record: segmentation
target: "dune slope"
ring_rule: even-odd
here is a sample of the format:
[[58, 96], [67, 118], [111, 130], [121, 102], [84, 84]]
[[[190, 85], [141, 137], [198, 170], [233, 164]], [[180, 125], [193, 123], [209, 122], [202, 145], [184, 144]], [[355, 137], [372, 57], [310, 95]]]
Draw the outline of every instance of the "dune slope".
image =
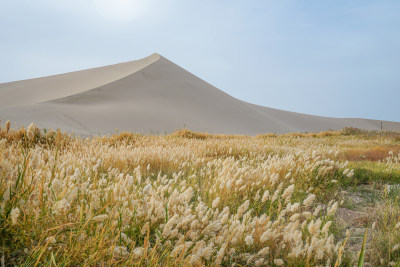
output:
[[[29, 80], [0, 84], [0, 120], [8, 120], [25, 125], [34, 122], [41, 127], [67, 130], [83, 135], [114, 133], [116, 129], [145, 133], [159, 133], [170, 132], [184, 127], [197, 131], [232, 134], [257, 134], [269, 132], [280, 133], [298, 131], [318, 131], [330, 129], [338, 129], [348, 126], [370, 129], [380, 129], [380, 121], [361, 119], [339, 119], [308, 115], [274, 109], [255, 105], [238, 100], [200, 79], [158, 54], [154, 54], [146, 58], [140, 60], [81, 71]], [[400, 130], [400, 122], [384, 122], [384, 129]]]

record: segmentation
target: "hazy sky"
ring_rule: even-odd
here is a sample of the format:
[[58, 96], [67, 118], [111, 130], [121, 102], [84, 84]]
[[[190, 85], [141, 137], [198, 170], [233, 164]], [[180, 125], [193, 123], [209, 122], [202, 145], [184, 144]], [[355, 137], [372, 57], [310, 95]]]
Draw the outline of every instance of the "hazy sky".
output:
[[400, 1], [338, 0], [333, 1], [311, 0], [306, 1], [230, 0], [64, 0], [15, 0], [1, 2], [0, 10], [0, 82], [5, 82], [48, 75], [134, 60], [157, 52], [189, 71], [233, 96], [246, 101], [270, 107], [312, 114], [339, 117], [360, 117], [400, 121]]

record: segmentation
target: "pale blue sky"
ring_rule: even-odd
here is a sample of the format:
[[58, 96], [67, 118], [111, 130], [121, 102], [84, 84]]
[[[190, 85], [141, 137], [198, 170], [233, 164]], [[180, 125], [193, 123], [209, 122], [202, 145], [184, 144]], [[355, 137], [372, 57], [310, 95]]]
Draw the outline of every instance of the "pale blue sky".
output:
[[360, 117], [400, 121], [400, 1], [339, 0], [333, 1], [310, 0], [306, 1], [275, 0], [218, 0], [68, 0], [13, 0], [0, 3], [0, 82], [5, 82], [54, 74], [138, 59], [157, 52], [203, 79], [237, 98], [265, 106], [305, 113], [337, 117]]

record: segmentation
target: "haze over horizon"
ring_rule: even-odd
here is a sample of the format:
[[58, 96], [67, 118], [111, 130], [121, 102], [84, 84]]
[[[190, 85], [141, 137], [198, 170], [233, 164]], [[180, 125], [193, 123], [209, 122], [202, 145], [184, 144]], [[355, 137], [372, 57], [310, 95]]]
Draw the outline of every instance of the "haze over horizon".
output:
[[0, 32], [2, 39], [0, 46], [0, 83], [50, 75], [135, 60], [157, 52], [178, 64], [197, 76], [235, 97], [248, 102], [274, 108], [331, 117], [356, 117], [383, 120], [400, 121], [400, 109], [398, 103], [400, 96], [400, 54], [398, 50], [400, 43], [400, 1], [338, 1], [331, 3], [316, 1], [254, 1], [245, 3], [240, 1], [220, 1], [216, 3], [209, 0], [200, 2], [171, 0], [163, 1], [124, 0], [58, 1], [41, 0], [33, 2], [24, 0], [3, 3], [0, 13]]

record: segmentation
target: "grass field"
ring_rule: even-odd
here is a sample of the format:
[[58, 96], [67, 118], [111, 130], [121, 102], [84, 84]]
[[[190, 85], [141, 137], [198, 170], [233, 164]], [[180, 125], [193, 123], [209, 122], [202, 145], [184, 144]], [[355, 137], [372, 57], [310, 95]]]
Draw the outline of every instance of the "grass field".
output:
[[0, 131], [0, 259], [6, 265], [39, 266], [107, 266], [113, 265], [162, 266], [348, 266], [364, 262], [365, 266], [398, 266], [400, 262], [400, 197], [400, 134], [391, 132], [370, 132], [349, 128], [337, 132], [299, 133], [280, 135], [270, 134], [253, 137], [243, 136], [211, 135], [183, 130], [164, 136], [152, 136], [124, 133], [103, 137], [82, 138], [31, 126], [27, 129], [11, 129], [7, 123]]

